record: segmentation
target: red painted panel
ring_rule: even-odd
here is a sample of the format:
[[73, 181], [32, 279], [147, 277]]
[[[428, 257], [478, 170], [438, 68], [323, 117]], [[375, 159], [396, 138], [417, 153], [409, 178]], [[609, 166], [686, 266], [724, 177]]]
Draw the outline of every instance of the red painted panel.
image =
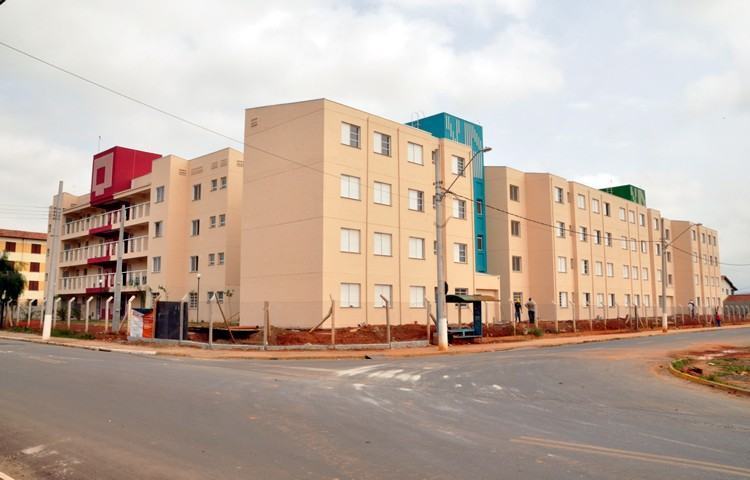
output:
[[91, 205], [100, 204], [112, 199], [115, 194], [130, 189], [132, 185], [132, 180], [147, 174], [151, 172], [153, 159], [161, 158], [160, 154], [145, 152], [116, 146], [95, 155], [93, 159], [91, 190]]

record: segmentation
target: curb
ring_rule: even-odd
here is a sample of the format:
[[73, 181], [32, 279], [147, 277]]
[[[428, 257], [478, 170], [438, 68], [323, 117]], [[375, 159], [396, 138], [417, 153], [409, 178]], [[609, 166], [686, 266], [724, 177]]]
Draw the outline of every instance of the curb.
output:
[[[562, 346], [604, 342], [634, 338], [645, 338], [664, 335], [660, 330], [654, 330], [634, 335], [629, 333], [605, 335], [587, 338], [573, 337], [564, 337], [575, 340], [557, 343], [541, 343], [546, 339], [538, 339], [514, 342], [484, 344], [481, 348], [469, 349], [453, 346], [447, 352], [442, 352], [437, 349], [426, 351], [411, 351], [407, 348], [384, 350], [280, 350], [259, 351], [257, 355], [232, 357], [228, 356], [205, 357], [201, 356], [193, 356], [188, 352], [132, 349], [102, 346], [96, 346], [54, 341], [45, 341], [39, 338], [18, 337], [0, 334], [0, 339], [11, 340], [105, 352], [121, 353], [144, 356], [167, 356], [200, 360], [341, 360], [364, 359], [374, 356], [381, 358], [405, 358], [477, 354], [516, 350], [526, 348], [550, 348]], [[671, 330], [666, 335], [691, 333], [717, 330], [713, 327]], [[724, 326], [722, 330], [750, 328], [750, 324]], [[211, 350], [224, 353], [231, 351], [224, 349]], [[400, 353], [391, 354], [396, 351]]]
[[676, 377], [695, 383], [708, 386], [740, 395], [750, 396], [750, 390], [709, 380], [686, 373], [678, 370], [673, 367], [671, 361], [668, 366], [669, 372]]
[[76, 344], [56, 341], [47, 341], [39, 339], [0, 335], [0, 339], [19, 341], [30, 343], [50, 345], [64, 347], [84, 349], [94, 351], [117, 353], [124, 353], [134, 355], [149, 356], [153, 356], [157, 355], [157, 351], [153, 350], [148, 350], [126, 349]]

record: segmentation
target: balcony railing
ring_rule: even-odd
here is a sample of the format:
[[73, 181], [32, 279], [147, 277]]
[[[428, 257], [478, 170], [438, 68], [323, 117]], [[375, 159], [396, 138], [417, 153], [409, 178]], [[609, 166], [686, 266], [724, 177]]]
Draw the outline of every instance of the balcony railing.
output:
[[[107, 257], [113, 257], [117, 256], [117, 250], [118, 242], [114, 241], [72, 249], [62, 251], [60, 255], [60, 262], [64, 264], [71, 264], [86, 263], [89, 259]], [[144, 253], [148, 248], [148, 236], [131, 237], [124, 240], [124, 248], [123, 255], [135, 253]]]
[[[86, 233], [91, 229], [109, 226], [115, 227], [119, 227], [120, 219], [120, 210], [118, 209], [67, 222], [63, 225], [63, 235], [69, 235], [83, 232]], [[131, 221], [143, 219], [149, 215], [150, 211], [150, 202], [145, 202], [125, 208], [125, 222], [127, 223]]]
[[[71, 277], [64, 277], [60, 279], [59, 293], [63, 294], [68, 293], [81, 293], [86, 291], [86, 289], [114, 289], [115, 285], [115, 273], [100, 274]], [[123, 290], [135, 290], [147, 284], [147, 270], [139, 270], [137, 271], [130, 271], [122, 273], [123, 281], [122, 286]]]

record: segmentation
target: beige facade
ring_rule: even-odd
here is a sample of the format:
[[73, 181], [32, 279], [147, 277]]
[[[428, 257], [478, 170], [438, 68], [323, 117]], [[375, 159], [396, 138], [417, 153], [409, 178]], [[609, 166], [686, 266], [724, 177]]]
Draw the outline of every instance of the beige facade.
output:
[[8, 259], [23, 276], [26, 282], [25, 288], [19, 300], [19, 304], [23, 305], [30, 300], [36, 300], [40, 305], [44, 296], [47, 248], [47, 233], [31, 232], [15, 230], [0, 229], [0, 256], [6, 255]]
[[[432, 203], [435, 172], [431, 152], [439, 148], [444, 182], [454, 181], [457, 162], [467, 162], [471, 156], [469, 147], [450, 141], [440, 140], [423, 131], [321, 98], [311, 101], [247, 109], [246, 113], [244, 190], [242, 231], [241, 322], [248, 325], [263, 324], [263, 302], [269, 302], [273, 326], [307, 327], [318, 324], [335, 300], [337, 326], [386, 323], [380, 294], [389, 299], [391, 323], [424, 323], [427, 313], [424, 298], [434, 299], [436, 259], [433, 249], [435, 238], [435, 216]], [[451, 290], [497, 294], [498, 277], [474, 274], [473, 243], [473, 201], [446, 197], [446, 266]], [[472, 198], [470, 168], [452, 187], [457, 194]], [[459, 309], [450, 310], [451, 319], [455, 321]]]
[[[544, 320], [562, 320], [617, 317], [625, 315], [637, 306], [641, 314], [653, 312], [662, 299], [661, 212], [625, 199], [548, 173], [527, 173], [507, 167], [485, 167], [487, 204], [509, 213], [489, 209], [487, 216], [488, 244], [488, 271], [502, 277], [502, 315], [504, 322], [511, 318], [513, 300], [533, 298], [538, 305], [538, 315]], [[684, 307], [690, 299], [701, 298], [701, 304], [717, 305], [718, 287], [708, 287], [719, 277], [717, 235], [715, 231], [689, 223], [664, 219], [666, 244], [675, 241], [667, 250], [667, 273], [666, 303], [669, 309]], [[714, 263], [693, 265], [691, 258], [677, 248], [704, 255]], [[689, 228], [712, 239], [710, 245], [692, 241], [689, 233], [680, 234]], [[705, 289], [694, 290], [695, 277]]]
[[208, 321], [210, 312], [215, 321], [222, 318], [217, 308], [208, 306], [209, 295], [215, 294], [223, 300], [226, 312], [236, 315], [239, 284], [239, 253], [240, 205], [242, 193], [242, 153], [232, 149], [224, 149], [213, 153], [189, 160], [172, 155], [154, 158], [147, 173], [132, 179], [128, 188], [120, 189], [105, 203], [91, 204], [91, 194], [77, 196], [65, 193], [62, 200], [63, 216], [57, 292], [64, 302], [73, 297], [78, 305], [93, 297], [90, 314], [93, 319], [103, 318], [106, 301], [114, 292], [118, 234], [121, 222], [120, 208], [125, 205], [123, 267], [123, 313], [126, 300], [135, 296], [133, 307], [150, 306], [152, 297], [159, 294], [161, 300], [179, 301], [183, 296], [188, 295], [190, 321]]

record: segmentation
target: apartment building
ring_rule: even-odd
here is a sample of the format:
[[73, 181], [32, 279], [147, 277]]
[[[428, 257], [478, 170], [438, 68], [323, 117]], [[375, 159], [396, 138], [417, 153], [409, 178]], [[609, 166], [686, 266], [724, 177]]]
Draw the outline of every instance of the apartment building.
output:
[[[718, 242], [716, 232], [688, 222], [671, 221], [663, 218], [660, 211], [645, 206], [645, 193], [631, 185], [608, 193], [547, 173], [527, 173], [508, 167], [487, 167], [485, 171], [487, 204], [500, 209], [487, 210], [488, 253], [488, 271], [501, 276], [502, 317], [505, 322], [512, 317], [512, 301], [533, 298], [538, 305], [538, 315], [545, 320], [563, 320], [597, 318], [614, 318], [619, 312], [624, 315], [633, 307], [639, 307], [642, 313], [662, 304], [662, 270], [661, 231], [663, 227], [667, 245], [674, 241], [666, 250], [667, 269], [666, 304], [668, 308], [684, 305], [691, 299], [701, 298], [707, 304], [717, 297], [711, 289], [699, 291], [693, 289], [693, 277], [686, 281], [688, 275], [697, 275], [700, 285], [713, 285], [712, 277], [718, 277]], [[711, 263], [699, 264], [700, 268], [684, 271], [692, 261], [677, 248], [688, 250], [693, 247], [699, 256], [705, 254]], [[690, 235], [682, 232], [691, 229], [698, 235], [703, 231], [711, 244], [698, 242], [681, 246], [683, 242], [690, 242]]]
[[[461, 196], [446, 196], [445, 222], [446, 268], [450, 292], [498, 294], [498, 277], [475, 273], [473, 172], [463, 168], [472, 155], [471, 147], [445, 138], [438, 138], [425, 131], [324, 99], [246, 109], [244, 191], [242, 216], [241, 320], [243, 324], [263, 324], [264, 302], [269, 302], [271, 322], [277, 326], [306, 327], [318, 324], [335, 301], [336, 326], [385, 323], [387, 301], [391, 323], [424, 323], [427, 315], [425, 298], [434, 299], [436, 284], [434, 185], [435, 171], [431, 153], [436, 150], [442, 164], [441, 177], [446, 184], [458, 179], [452, 190]], [[449, 308], [450, 321], [456, 322], [461, 309]]]
[[62, 199], [63, 218], [57, 292], [65, 303], [75, 296], [75, 303], [82, 304], [91, 298], [90, 315], [95, 319], [104, 318], [108, 300], [114, 292], [120, 226], [124, 225], [124, 239], [122, 277], [122, 312], [131, 296], [134, 307], [149, 306], [157, 293], [162, 300], [176, 301], [188, 295], [191, 321], [207, 321], [210, 310], [216, 321], [221, 318], [217, 309], [202, 307], [213, 294], [224, 302], [229, 313], [237, 313], [238, 309], [230, 300], [239, 287], [240, 205], [242, 194], [242, 153], [232, 149], [225, 149], [189, 160], [172, 155], [161, 155], [117, 146], [95, 155], [93, 159], [91, 192], [79, 196], [64, 192]]
[[676, 283], [681, 286], [677, 290], [677, 303], [683, 305], [693, 300], [698, 308], [704, 306], [712, 309], [717, 307], [721, 307], [724, 296], [722, 288], [722, 275], [720, 271], [718, 237], [716, 231], [699, 224], [683, 221], [672, 221], [673, 231], [681, 235], [674, 238], [674, 248], [672, 252], [676, 267]]
[[46, 264], [47, 238], [46, 233], [4, 229], [0, 229], [0, 256], [5, 255], [8, 259], [24, 277], [26, 281], [25, 289], [18, 302], [22, 305], [29, 300], [35, 300], [40, 304], [44, 297]]

